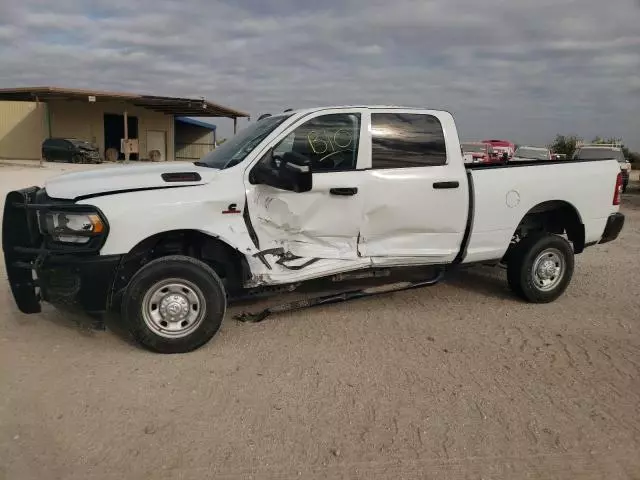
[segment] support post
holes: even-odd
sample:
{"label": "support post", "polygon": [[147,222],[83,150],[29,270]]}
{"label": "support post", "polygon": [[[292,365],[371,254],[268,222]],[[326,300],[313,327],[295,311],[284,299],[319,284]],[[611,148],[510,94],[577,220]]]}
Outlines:
{"label": "support post", "polygon": [[[43,113],[42,117],[43,123],[43,133],[46,139],[51,137],[51,129],[50,114],[47,102],[41,103],[36,95],[35,101],[36,99],[36,107],[39,112],[42,105],[43,109]],[[39,166],[43,168],[43,162],[44,160],[41,153],[39,162]]]}
{"label": "support post", "polygon": [[235,116],[233,120],[234,124],[234,135],[236,134],[237,130],[237,119]]}
{"label": "support post", "polygon": [[128,137],[128,113],[126,109],[124,111],[124,145],[125,163],[129,163],[129,158]]}

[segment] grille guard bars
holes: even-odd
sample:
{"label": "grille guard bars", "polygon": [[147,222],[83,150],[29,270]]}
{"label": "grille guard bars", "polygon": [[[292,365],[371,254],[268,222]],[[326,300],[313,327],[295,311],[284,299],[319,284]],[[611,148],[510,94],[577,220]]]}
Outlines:
{"label": "grille guard bars", "polygon": [[41,312],[40,296],[36,289],[38,280],[34,280],[32,270],[34,259],[33,253],[21,251],[21,247],[25,250],[37,249],[41,244],[42,238],[33,217],[29,217],[25,208],[34,201],[35,194],[40,190],[37,186],[10,192],[6,197],[3,216],[2,243],[7,274],[12,293],[19,309],[24,313],[37,313]]}
{"label": "grille guard bars", "polygon": [[[2,234],[2,245],[7,273],[12,293],[20,311],[24,313],[37,313],[41,312],[39,285],[37,280],[33,278],[33,271],[50,259],[58,261],[76,260],[80,257],[97,255],[109,232],[109,225],[101,211],[93,206],[48,198],[44,190],[38,187],[30,187],[25,189],[9,192],[5,201]],[[105,227],[103,234],[94,237],[83,247],[55,243],[40,233],[37,216],[37,211],[51,211],[86,212],[97,213],[101,218]]]}

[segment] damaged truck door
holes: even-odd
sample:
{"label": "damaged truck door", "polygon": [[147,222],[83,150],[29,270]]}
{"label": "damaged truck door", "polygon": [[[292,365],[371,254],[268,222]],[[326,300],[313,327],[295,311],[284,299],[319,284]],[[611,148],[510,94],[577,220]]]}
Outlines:
{"label": "damaged truck door", "polygon": [[386,265],[416,263],[441,263],[453,261],[460,249],[469,213],[469,184],[463,162],[454,162],[446,153],[459,150],[456,128],[451,116],[440,112],[426,113],[401,112],[396,109],[376,109],[371,111],[371,167],[366,173],[366,181],[363,199],[365,208],[360,233],[359,253],[363,257],[370,257],[375,265]]}
{"label": "damaged truck door", "polygon": [[[278,267],[297,270],[314,264],[313,270],[331,268],[331,263],[322,260],[340,260],[344,267],[350,260],[361,262],[358,258],[357,245],[363,210],[362,187],[367,172],[359,170],[364,162],[362,152],[368,149],[362,145],[366,136],[361,133],[367,123],[362,121],[363,112],[357,109],[349,112],[325,110],[303,117],[267,146],[262,157],[249,172],[246,184],[248,213],[254,230],[258,249],[265,254],[263,258],[273,269],[276,262]],[[287,170],[300,169],[300,164],[310,168],[313,176],[308,185],[301,185],[283,180]]]}

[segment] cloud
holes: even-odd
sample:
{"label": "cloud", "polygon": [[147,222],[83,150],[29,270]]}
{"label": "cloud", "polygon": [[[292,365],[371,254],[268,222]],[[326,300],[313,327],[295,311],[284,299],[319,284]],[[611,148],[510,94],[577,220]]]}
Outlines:
{"label": "cloud", "polygon": [[193,1],[163,0],[98,0],[88,3],[80,0],[27,0],[0,4],[0,86],[51,85],[172,95],[203,95],[213,101],[257,114],[315,105],[368,103],[434,107],[454,111],[464,138],[507,137],[519,142],[545,143],[557,132],[622,137],[636,149],[640,149],[638,74],[640,70],[640,8],[635,0],[619,0],[613,9],[598,0],[541,0],[537,2],[490,0],[396,0],[392,2],[377,0],[275,0]]}

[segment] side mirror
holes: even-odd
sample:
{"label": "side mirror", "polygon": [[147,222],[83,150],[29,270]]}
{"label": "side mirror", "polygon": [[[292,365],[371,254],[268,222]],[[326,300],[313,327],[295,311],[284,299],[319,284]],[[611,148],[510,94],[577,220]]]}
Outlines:
{"label": "side mirror", "polygon": [[292,152],[288,152],[283,155],[280,167],[284,172],[284,177],[288,179],[293,187],[292,190],[296,192],[306,192],[312,190],[312,177],[311,160],[307,157]]}
{"label": "side mirror", "polygon": [[311,162],[309,158],[293,152],[289,152],[285,153],[281,156],[274,156],[271,150],[254,168],[250,175],[250,182],[254,184],[265,184],[280,189],[300,193],[309,191],[312,187],[312,179]]}

